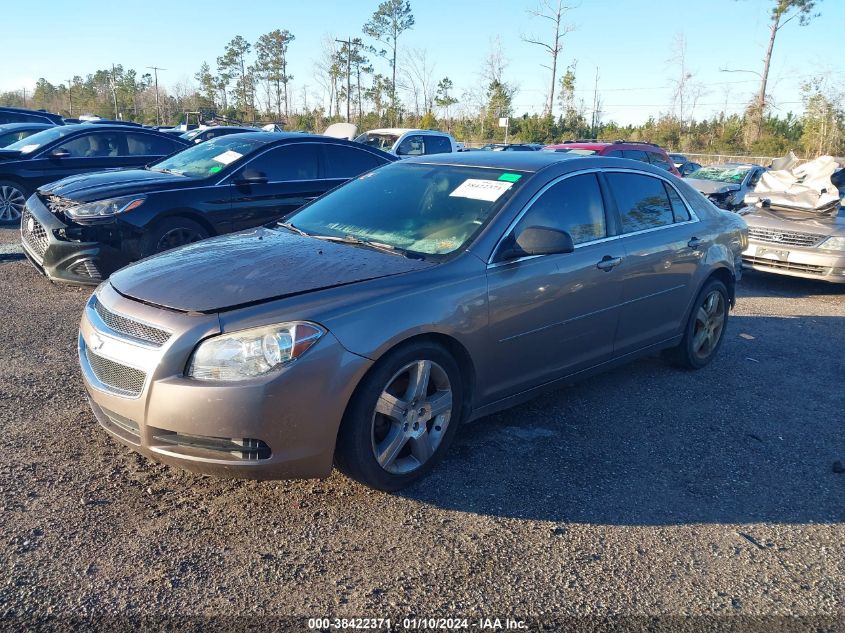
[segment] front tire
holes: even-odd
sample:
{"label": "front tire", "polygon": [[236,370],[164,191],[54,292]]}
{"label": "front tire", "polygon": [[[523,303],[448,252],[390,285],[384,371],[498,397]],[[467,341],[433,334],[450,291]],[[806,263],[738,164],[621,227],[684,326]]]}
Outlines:
{"label": "front tire", "polygon": [[190,219],[182,217],[171,217],[157,223],[145,237],[142,247],[142,252],[144,257],[159,253],[181,246],[199,241],[209,237],[209,232],[200,224]]}
{"label": "front tire", "polygon": [[338,437],[335,458],[337,467],[351,478],[367,486],[384,491],[397,491],[424,477],[442,458],[453,438],[460,420],[463,403],[461,375],[455,359],[439,344],[427,342],[419,342],[400,347],[381,359],[356,390],[342,422]]}
{"label": "front tire", "polygon": [[717,279],[711,279],[704,286],[697,297],[686,325],[684,336],[679,345],[665,352],[675,366],[685,369],[701,369],[711,362],[721,346],[727,326],[730,302],[727,289],[723,282]]}
{"label": "front tire", "polygon": [[14,226],[20,224],[21,218],[26,200],[29,194],[22,186],[17,183],[10,181],[0,181],[0,226]]}

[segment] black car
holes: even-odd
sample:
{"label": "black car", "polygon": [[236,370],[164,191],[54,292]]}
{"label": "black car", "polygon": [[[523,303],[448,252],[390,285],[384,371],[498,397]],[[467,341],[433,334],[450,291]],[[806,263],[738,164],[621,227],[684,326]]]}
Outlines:
{"label": "black car", "polygon": [[253,127],[229,126],[212,126],[191,130],[180,135],[180,138],[196,144],[218,137],[232,134],[262,131]]}
{"label": "black car", "polygon": [[46,123],[54,125],[63,125],[65,120],[59,115],[42,110],[34,110],[2,106],[0,109],[0,124],[15,123]]}
{"label": "black car", "polygon": [[274,222],[349,179],[397,159],[394,155],[354,142],[306,134],[256,132],[225,136],[201,143],[142,169],[96,173],[68,178],[41,188],[27,200],[21,223],[22,246],[34,266],[51,279],[80,284],[98,283],[117,269],[140,258],[212,236],[250,228]]}
{"label": "black car", "polygon": [[140,167],[186,147],[188,142],[155,131],[127,126],[78,124],[51,127],[0,149],[0,225],[9,225],[18,223],[27,197],[39,186],[73,175],[114,168]]}
{"label": "black car", "polygon": [[0,125],[0,148],[5,147],[17,141],[54,126],[53,124],[45,123],[9,123]]}

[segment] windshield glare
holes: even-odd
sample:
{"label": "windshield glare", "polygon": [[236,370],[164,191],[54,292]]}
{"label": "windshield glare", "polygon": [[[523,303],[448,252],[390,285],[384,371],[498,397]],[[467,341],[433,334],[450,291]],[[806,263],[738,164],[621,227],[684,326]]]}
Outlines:
{"label": "windshield glare", "polygon": [[356,138],[355,141],[385,151],[389,151],[398,139],[398,135],[386,134],[382,134],[364,133]]}
{"label": "windshield glare", "polygon": [[38,132],[11,144],[4,149],[17,150],[25,153],[30,153],[45,145],[74,132],[78,130],[77,126],[58,126]]}
{"label": "windshield glare", "polygon": [[524,173],[474,167],[396,163],[367,173],[314,202],[289,218],[288,222],[299,229],[316,236],[348,237],[385,244],[395,248],[427,255],[446,255],[459,249],[470,241],[481,228],[515,192],[526,178]]}
{"label": "windshield glare", "polygon": [[745,176],[752,169],[747,166],[728,167],[724,166],[710,166],[706,167],[702,167],[690,173],[686,178],[699,179],[737,184],[741,184]]}
{"label": "windshield glare", "polygon": [[150,169],[156,171],[164,171],[195,178],[203,178],[211,176],[221,171],[229,165],[237,163],[260,147],[264,146],[264,142],[255,140],[238,138],[238,134],[213,139],[203,143],[195,145],[152,165]]}

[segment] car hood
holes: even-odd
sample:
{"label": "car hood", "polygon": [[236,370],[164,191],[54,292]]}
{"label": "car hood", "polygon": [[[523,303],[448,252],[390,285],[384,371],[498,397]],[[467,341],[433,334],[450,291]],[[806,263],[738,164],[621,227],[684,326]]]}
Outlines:
{"label": "car hood", "polygon": [[73,176],[49,184],[40,188],[42,192],[82,202],[98,200],[124,195],[196,186],[197,180],[179,175],[140,169],[117,169]]}
{"label": "car hood", "polygon": [[346,244],[329,242],[291,233],[284,229],[263,228],[214,238],[169,251],[129,266],[111,275],[110,283],[122,295],[147,303],[187,312],[210,313],[413,271],[431,267],[433,263]]}
{"label": "car hood", "polygon": [[701,193],[704,194],[725,193],[731,191],[736,191],[740,189],[739,185],[725,182],[691,178],[686,178],[684,181]]}
{"label": "car hood", "polygon": [[746,207],[738,212],[750,226],[757,226],[766,228],[809,232],[827,235],[840,235],[845,236],[845,216],[841,208],[838,213],[824,214],[811,211],[754,207]]}

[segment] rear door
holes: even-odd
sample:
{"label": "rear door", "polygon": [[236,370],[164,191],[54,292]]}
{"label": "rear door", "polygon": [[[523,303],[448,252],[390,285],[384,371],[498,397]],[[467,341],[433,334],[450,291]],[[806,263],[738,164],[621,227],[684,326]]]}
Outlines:
{"label": "rear door", "polygon": [[[317,143],[292,143],[272,148],[248,161],[230,177],[233,229],[238,230],[259,226],[279,219],[291,213],[307,202],[319,196],[331,187],[331,182],[323,178],[321,145]],[[266,174],[267,182],[259,184],[240,184],[239,180],[245,170]]]}
{"label": "rear door", "polygon": [[614,346],[614,356],[621,356],[673,337],[681,331],[687,307],[695,291],[693,280],[707,246],[698,221],[672,184],[666,179],[640,172],[608,171],[605,176],[618,211],[622,236],[620,241],[625,250],[625,262],[620,268],[623,280],[622,303]]}
{"label": "rear door", "polygon": [[490,348],[492,352],[486,395],[511,395],[610,359],[620,308],[623,248],[618,239],[607,239],[614,232],[609,226],[605,204],[596,174],[587,173],[565,177],[548,186],[530,203],[523,216],[505,237],[503,243],[521,227],[540,226],[562,229],[570,233],[577,247],[573,253],[521,258],[509,261],[494,261],[487,268],[488,285]]}

